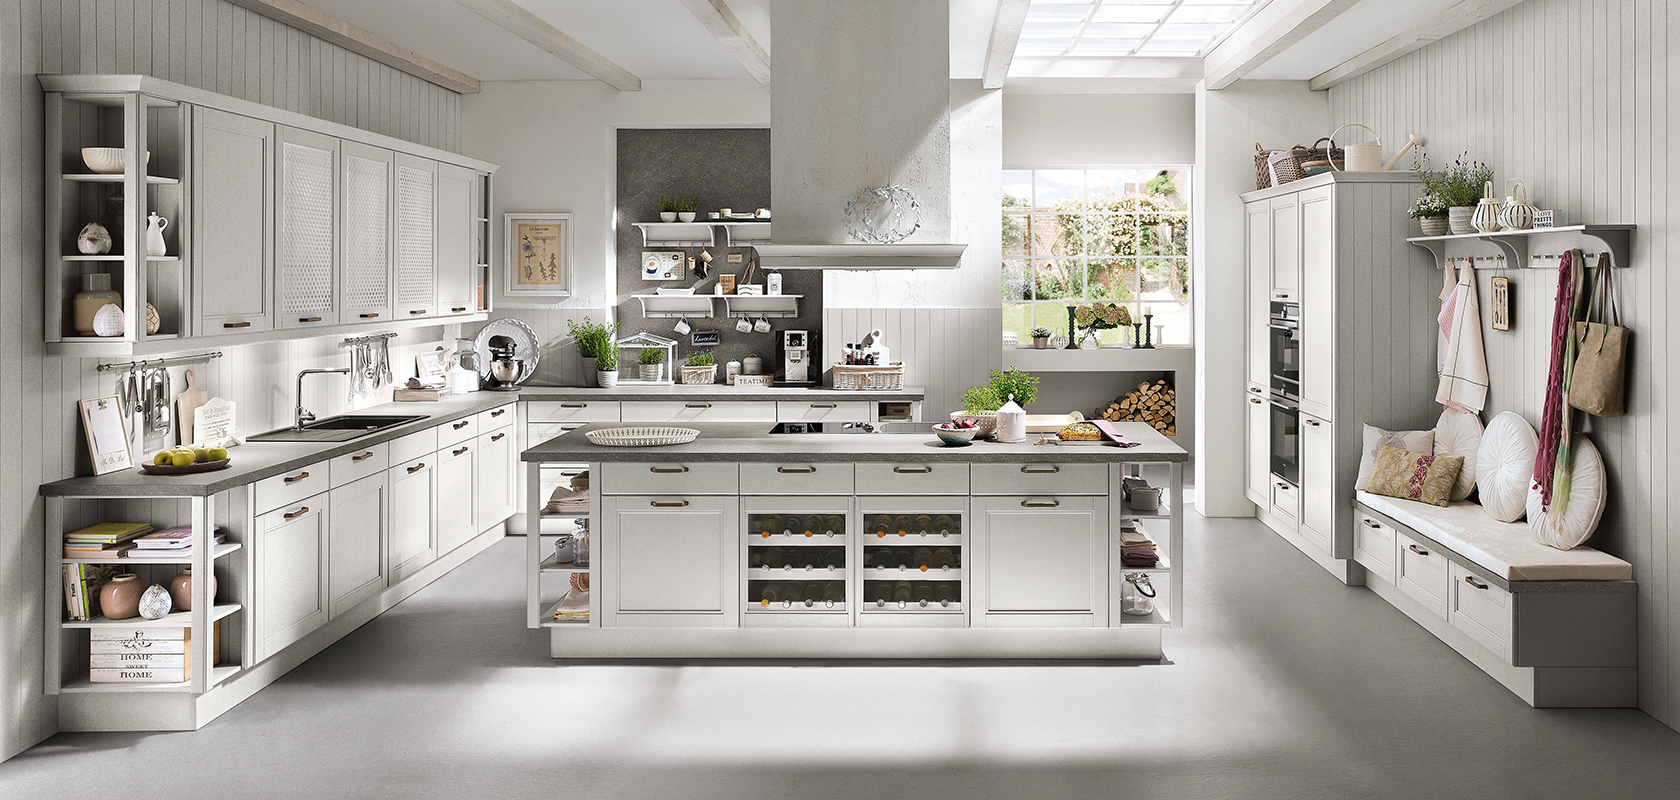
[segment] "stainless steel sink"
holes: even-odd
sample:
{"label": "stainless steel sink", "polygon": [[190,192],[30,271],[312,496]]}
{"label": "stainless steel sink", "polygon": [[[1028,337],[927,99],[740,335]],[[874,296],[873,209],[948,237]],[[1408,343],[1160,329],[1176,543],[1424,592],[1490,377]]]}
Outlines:
{"label": "stainless steel sink", "polygon": [[250,442],[339,442],[348,441],[392,427],[423,419],[425,415],[405,416],[375,415],[341,415],[306,424],[303,428],[284,428],[248,437]]}

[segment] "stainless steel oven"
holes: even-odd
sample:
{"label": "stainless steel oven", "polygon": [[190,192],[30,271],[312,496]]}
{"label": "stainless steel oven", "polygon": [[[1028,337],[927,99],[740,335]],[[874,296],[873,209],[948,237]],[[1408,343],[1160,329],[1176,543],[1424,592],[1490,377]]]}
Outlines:
{"label": "stainless steel oven", "polygon": [[1274,392],[1270,397],[1270,465],[1273,476],[1299,487],[1299,460],[1300,456],[1299,415],[1298,405],[1295,400]]}
{"label": "stainless steel oven", "polygon": [[1299,304],[1275,302],[1271,306],[1268,332],[1270,354],[1271,392],[1298,399],[1300,387],[1300,353]]}

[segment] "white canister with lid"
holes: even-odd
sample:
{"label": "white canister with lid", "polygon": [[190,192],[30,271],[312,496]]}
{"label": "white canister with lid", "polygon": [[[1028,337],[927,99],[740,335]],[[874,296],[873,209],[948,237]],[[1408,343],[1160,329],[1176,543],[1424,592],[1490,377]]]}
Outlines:
{"label": "white canister with lid", "polygon": [[741,374],[750,375],[758,375],[763,374],[763,358],[756,356],[748,356],[742,360],[742,370]]}
{"label": "white canister with lid", "polygon": [[997,412],[996,441],[1008,443],[1024,442],[1026,438],[1026,415],[1024,409],[1014,401],[1012,393],[1008,400]]}
{"label": "white canister with lid", "polygon": [[726,363],[725,369],[726,379],[725,383],[728,385],[734,385],[735,379],[742,371],[742,363],[737,360],[732,360]]}

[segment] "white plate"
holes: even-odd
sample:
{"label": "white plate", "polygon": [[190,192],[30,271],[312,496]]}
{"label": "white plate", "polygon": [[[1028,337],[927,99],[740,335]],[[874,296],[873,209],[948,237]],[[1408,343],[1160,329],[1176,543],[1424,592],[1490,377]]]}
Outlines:
{"label": "white plate", "polygon": [[485,378],[489,378],[491,357],[489,342],[493,336],[506,336],[514,341],[516,346],[515,357],[524,362],[524,370],[515,383],[522,382],[535,372],[540,356],[540,343],[532,328],[519,320],[503,318],[492,321],[479,331],[475,338],[474,349],[477,355],[477,364],[480,375]]}

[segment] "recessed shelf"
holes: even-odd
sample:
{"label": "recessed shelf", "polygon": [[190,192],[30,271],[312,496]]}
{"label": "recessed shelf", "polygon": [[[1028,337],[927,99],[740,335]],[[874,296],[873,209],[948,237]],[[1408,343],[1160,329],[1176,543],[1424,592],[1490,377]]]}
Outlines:
{"label": "recessed shelf", "polygon": [[1166,519],[1172,516],[1169,503],[1164,499],[1160,500],[1158,511],[1145,511],[1133,509],[1128,501],[1122,499],[1119,517],[1134,519]]}
{"label": "recessed shelf", "polygon": [[[67,173],[62,175],[65,181],[88,183],[123,183],[127,176],[121,174]],[[148,175],[144,178],[146,183],[152,185],[176,185],[180,183],[179,179]]]}
{"label": "recessed shelf", "polygon": [[[103,262],[120,262],[125,260],[127,256],[119,255],[110,255],[66,255],[61,258],[66,261]],[[145,260],[151,262],[172,262],[179,261],[179,256],[147,256]]]}
{"label": "recessed shelf", "polygon": [[791,569],[782,568],[754,567],[746,568],[747,580],[786,581],[821,581],[844,580],[848,571],[846,567],[836,567],[831,570],[826,567],[806,568],[802,566]]}
{"label": "recessed shelf", "polygon": [[885,581],[907,581],[912,582],[962,580],[964,570],[960,567],[944,568],[929,567],[924,573],[919,567],[908,567],[901,569],[896,566],[881,567],[865,566],[861,568],[862,580]]}
{"label": "recessed shelf", "polygon": [[[190,691],[192,682],[150,683],[94,683],[84,678],[64,682],[59,689],[60,693],[160,692]],[[241,668],[238,664],[212,667],[209,686],[213,688],[239,672]]]}
{"label": "recessed shelf", "polygon": [[[185,627],[191,624],[193,611],[176,611],[154,620],[150,620],[140,617],[117,620],[111,620],[102,616],[91,620],[68,621],[62,622],[62,627],[71,629],[84,628],[118,627],[127,628],[176,628]],[[217,621],[241,610],[241,604],[222,604],[213,607],[209,616],[211,622]]]}
{"label": "recessed shelf", "polygon": [[725,307],[725,316],[730,318],[751,317],[780,318],[794,318],[798,316],[799,301],[804,295],[737,295],[722,295]]}
{"label": "recessed shelf", "polygon": [[1611,252],[1613,265],[1620,268],[1631,266],[1631,235],[1637,226],[1630,224],[1585,224],[1579,225],[1519,230],[1505,230],[1489,233],[1482,233],[1411,237],[1406,241],[1431,252],[1437,267],[1447,260],[1447,250],[1450,245],[1487,241],[1497,246],[1503,254],[1504,266],[1495,268],[1542,268],[1555,267],[1560,253],[1544,254],[1531,254],[1531,237],[1556,234],[1575,234],[1597,240]]}
{"label": "recessed shelf", "polygon": [[[150,558],[140,557],[126,557],[116,559],[102,558],[90,559],[62,558],[64,564],[111,564],[115,563],[138,564],[191,564],[191,557]],[[242,548],[242,544],[237,542],[228,542],[216,546],[212,553],[212,559],[218,559]],[[139,552],[137,548],[126,552]]]}

